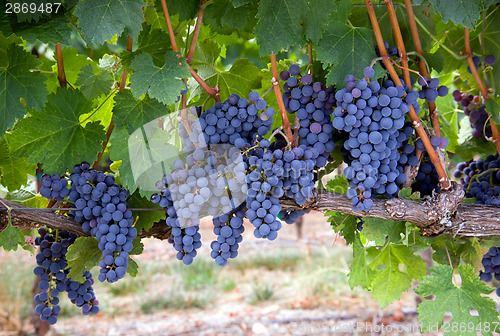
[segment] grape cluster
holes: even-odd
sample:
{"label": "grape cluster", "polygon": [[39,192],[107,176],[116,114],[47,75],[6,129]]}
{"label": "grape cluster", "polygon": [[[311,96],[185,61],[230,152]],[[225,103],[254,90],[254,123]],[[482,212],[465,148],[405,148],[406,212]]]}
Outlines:
{"label": "grape cluster", "polygon": [[[137,235],[137,231],[133,226],[132,213],[127,205],[128,191],[115,183],[115,177],[90,168],[90,164],[86,162],[73,166],[73,172],[68,178],[71,182],[70,189],[66,188],[68,181],[64,178],[57,179],[52,176],[41,179],[45,181],[52,180],[51,187],[58,181],[67,181],[62,183],[68,192],[68,199],[77,210],[71,210],[71,214],[77,222],[81,223],[84,231],[89,232],[99,240],[98,246],[102,253],[103,259],[99,264],[101,268],[98,278],[101,281],[115,282],[119,279],[124,277],[128,263],[129,253],[133,247],[132,241]],[[53,196],[55,191],[51,191],[49,197]],[[58,195],[64,195],[61,189]]]}
{"label": "grape cluster", "polygon": [[292,224],[296,222],[300,217],[311,211],[309,210],[304,210],[301,209],[297,210],[281,210],[279,213],[279,218],[284,221],[288,224]]}
{"label": "grape cluster", "polygon": [[93,288],[94,281],[92,275],[89,271],[84,271],[83,276],[85,279],[83,283],[73,281],[68,277],[65,282],[66,290],[68,294],[70,301],[78,307],[82,308],[82,315],[96,314],[99,310],[98,304],[100,304],[96,298]]}
{"label": "grape cluster", "polygon": [[482,204],[500,206],[500,160],[498,154],[493,155],[489,154],[484,160],[480,159],[470,162],[463,162],[457,165],[457,169],[454,173],[454,177],[461,178],[461,183],[464,184],[464,189],[468,198],[474,197],[477,199],[476,204]]}
{"label": "grape cluster", "polygon": [[[488,252],[484,254],[482,260],[482,264],[484,268],[484,271],[480,271],[479,276],[481,281],[488,282],[492,281],[493,277],[498,281],[500,281],[500,247],[491,247]],[[496,290],[496,294],[500,297],[500,285]]]}
{"label": "grape cluster", "polygon": [[273,152],[269,151],[270,142],[266,139],[259,140],[255,140],[250,144],[246,144],[240,148],[245,151],[247,172],[246,179],[248,186],[246,201],[247,209],[246,215],[249,220],[255,227],[254,234],[256,238],[266,238],[270,240],[276,239],[278,230],[281,228],[281,223],[277,218],[278,213],[282,210],[279,201],[279,197],[283,196],[285,192],[283,188],[284,183],[282,177],[285,172],[284,164],[284,160],[278,159],[275,155],[283,155],[282,151],[278,149]]}
{"label": "grape cluster", "polygon": [[280,74],[280,79],[286,82],[283,87],[284,88],[283,99],[285,107],[289,113],[295,114],[301,124],[298,133],[300,139],[299,144],[301,145],[314,147],[319,153],[316,163],[317,167],[323,167],[326,165],[329,153],[333,151],[335,144],[331,136],[333,129],[331,122],[331,114],[336,103],[335,96],[335,89],[333,86],[325,88],[323,84],[319,82],[312,83],[312,76],[307,74],[301,76],[299,66],[295,64],[290,66],[288,71],[282,71]]}
{"label": "grape cluster", "polygon": [[435,102],[438,96],[441,97],[445,97],[449,91],[447,87],[443,85],[440,85],[440,80],[437,78],[432,78],[428,79],[424,77],[419,77],[418,82],[422,89],[419,92],[419,99],[425,99],[429,102]]}
{"label": "grape cluster", "polygon": [[270,130],[273,122],[274,109],[268,106],[265,100],[261,98],[257,91],[251,91],[248,98],[241,98],[236,94],[232,94],[224,103],[218,102],[212,107],[203,112],[199,118],[199,120],[207,144],[229,143],[234,144],[237,139],[242,138],[247,142],[252,141],[256,134],[263,136],[267,134]]}
{"label": "grape cluster", "polygon": [[42,185],[40,189],[40,194],[44,197],[48,199],[54,199],[57,201],[61,201],[69,195],[69,189],[67,188],[68,182],[66,179],[62,179],[59,175],[55,174],[53,175],[45,174],[41,176],[40,181]]}
{"label": "grape cluster", "polygon": [[[473,62],[476,67],[480,67],[484,68],[488,66],[493,66],[496,62],[496,57],[493,55],[488,55],[484,57],[483,62],[480,57],[476,56],[475,56],[472,58]],[[470,74],[472,73],[469,66],[468,65],[467,70]]]}
{"label": "grape cluster", "polygon": [[[382,85],[377,81],[370,81],[364,78],[356,80],[354,76],[350,75],[345,78],[346,87],[336,92],[337,106],[334,112],[333,126],[337,129],[348,133],[349,138],[344,143],[345,160],[349,165],[344,171],[344,175],[348,178],[351,188],[347,191],[347,195],[352,201],[353,209],[369,211],[373,205],[372,195],[385,195],[391,198],[398,193],[400,184],[406,182],[406,176],[403,172],[405,164],[417,164],[418,160],[413,158],[414,147],[408,143],[410,135],[414,133],[412,127],[405,123],[405,114],[410,110],[410,104],[416,104],[418,94],[402,86],[395,86],[393,81],[385,80]],[[366,67],[363,74],[368,78],[374,74],[373,68]]]}
{"label": "grape cluster", "polygon": [[464,107],[464,114],[469,117],[470,124],[474,129],[472,132],[472,136],[475,138],[480,138],[484,140],[492,136],[491,126],[487,124],[489,116],[486,110],[486,107],[480,96],[466,93],[462,93],[458,90],[456,90],[452,93],[455,101],[459,102],[460,106]]}
{"label": "grape cluster", "polygon": [[[448,146],[449,142],[449,141],[445,136],[440,137],[435,135],[434,136],[430,136],[430,142],[434,149],[439,148],[444,149]],[[421,138],[419,138],[415,141],[415,145],[418,150],[422,151],[426,151],[425,145],[424,144]]]}
{"label": "grape cluster", "polygon": [[[40,236],[35,239],[35,244],[40,247],[40,251],[36,256],[37,266],[34,270],[34,274],[40,277],[40,281],[38,285],[41,292],[35,295],[34,300],[36,304],[35,311],[40,317],[41,321],[46,321],[50,324],[55,324],[60,313],[59,299],[58,294],[67,290],[69,296],[71,291],[70,284],[75,284],[79,287],[84,285],[67,278],[69,271],[66,256],[68,248],[76,239],[76,235],[65,231],[61,231],[43,228],[39,228],[38,232]],[[88,272],[86,272],[87,281],[83,284],[88,285],[86,291],[92,295],[85,296],[86,301],[71,301],[81,308],[84,315],[95,314],[99,311],[98,302],[96,299],[91,286],[93,283],[92,275]]]}
{"label": "grape cluster", "polygon": [[437,192],[441,191],[438,185],[439,181],[439,177],[435,167],[431,161],[427,159],[423,159],[420,166],[414,182],[412,185],[412,191],[414,192],[418,191],[423,196],[428,195],[432,195],[433,191]]}
{"label": "grape cluster", "polygon": [[189,226],[181,225],[175,208],[171,193],[166,184],[166,177],[164,177],[162,186],[157,183],[161,193],[152,194],[151,199],[152,203],[158,203],[161,207],[165,208],[167,213],[166,221],[166,225],[172,228],[172,236],[168,241],[173,245],[177,252],[177,259],[182,260],[185,265],[188,265],[192,263],[194,258],[197,254],[197,250],[201,245],[201,236],[199,232],[199,223]]}
{"label": "grape cluster", "polygon": [[240,209],[228,215],[226,214],[213,218],[213,223],[214,227],[213,232],[217,235],[217,240],[213,241],[210,246],[212,250],[211,253],[211,257],[215,259],[215,263],[220,266],[225,266],[228,259],[237,257],[239,244],[243,240],[242,233],[244,232],[243,219],[245,216],[245,212]]}

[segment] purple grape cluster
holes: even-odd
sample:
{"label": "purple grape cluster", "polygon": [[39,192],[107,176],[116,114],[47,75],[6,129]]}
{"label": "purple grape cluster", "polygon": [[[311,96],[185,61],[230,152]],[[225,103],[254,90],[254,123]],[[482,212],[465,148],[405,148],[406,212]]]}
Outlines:
{"label": "purple grape cluster", "polygon": [[69,189],[67,188],[68,182],[66,179],[60,177],[59,175],[55,174],[53,175],[45,174],[41,176],[40,181],[42,185],[40,189],[40,194],[44,197],[48,199],[55,199],[56,201],[60,201],[66,198],[69,194]]}
{"label": "purple grape cluster", "polygon": [[[444,149],[448,146],[449,142],[449,141],[446,137],[442,136],[442,137],[437,136],[433,135],[435,136],[430,136],[430,142],[434,149],[439,148]],[[426,151],[425,145],[424,144],[421,138],[419,138],[415,141],[415,145],[418,150],[422,151]]]}
{"label": "purple grape cluster", "polygon": [[[480,280],[484,282],[490,282],[494,277],[496,281],[500,281],[500,248],[492,246],[488,251],[488,252],[483,255],[482,260],[482,264],[484,268],[484,271],[480,271],[479,274]],[[500,285],[496,290],[496,295],[500,297]]]}
{"label": "purple grape cluster", "polygon": [[440,97],[444,97],[448,94],[449,90],[446,86],[440,84],[440,80],[437,78],[432,78],[428,79],[424,77],[418,77],[418,83],[421,87],[421,90],[419,92],[419,98],[427,100],[429,102],[435,102],[438,96]]}
{"label": "purple grape cluster", "polygon": [[55,324],[60,313],[59,299],[58,294],[67,290],[69,297],[73,287],[87,286],[86,291],[89,295],[84,296],[85,300],[72,300],[73,303],[82,308],[83,315],[95,314],[99,311],[98,302],[93,292],[92,286],[93,282],[92,276],[90,272],[84,272],[84,276],[88,279],[83,284],[73,281],[67,277],[70,270],[67,266],[66,254],[69,246],[76,240],[76,235],[69,232],[43,228],[39,228],[38,233],[40,236],[35,239],[35,244],[40,247],[40,251],[36,256],[37,266],[34,270],[34,274],[40,277],[40,281],[37,287],[42,291],[34,296],[34,300],[36,304],[35,311],[40,317],[41,321],[46,321],[50,324]]}
{"label": "purple grape cluster", "polygon": [[225,266],[229,258],[236,258],[238,254],[239,243],[243,240],[242,234],[245,229],[243,225],[243,220],[245,216],[245,212],[240,209],[227,215],[227,214],[212,218],[214,227],[213,231],[217,238],[216,240],[212,242],[210,246],[212,250],[211,255],[217,265],[221,266]]}
{"label": "purple grape cluster", "polygon": [[[133,247],[132,241],[137,235],[137,231],[133,226],[133,219],[127,203],[129,192],[116,183],[113,175],[103,173],[91,168],[89,163],[83,162],[73,167],[73,172],[67,180],[63,178],[46,177],[44,181],[52,180],[51,189],[56,181],[60,181],[67,189],[68,180],[71,182],[67,198],[77,210],[71,210],[71,214],[77,223],[81,223],[83,231],[89,232],[99,240],[98,246],[102,253],[103,258],[99,263],[101,270],[98,279],[102,281],[114,282],[124,277],[128,263],[129,253]],[[49,197],[54,197],[54,190]],[[62,189],[58,195],[63,195]]]}
{"label": "purple grape cluster", "polygon": [[85,279],[83,283],[73,281],[69,278],[67,278],[65,284],[67,293],[69,298],[71,302],[77,306],[82,308],[82,315],[96,314],[99,312],[98,301],[96,298],[93,288],[94,280],[91,273],[88,271],[84,271],[83,276]]}
{"label": "purple grape cluster", "polygon": [[[496,57],[493,55],[486,55],[482,61],[481,58],[477,56],[475,56],[472,58],[473,62],[477,69],[478,68],[484,68],[488,66],[493,66],[496,62]],[[467,68],[468,73],[472,73],[469,66]]]}
{"label": "purple grape cluster", "polygon": [[419,167],[419,169],[414,182],[412,184],[412,191],[414,192],[418,191],[423,196],[428,195],[432,195],[432,191],[439,192],[440,190],[439,185],[439,177],[436,169],[432,162],[427,159],[423,159]]}
{"label": "purple grape cluster", "polygon": [[[405,182],[404,166],[409,163],[417,164],[418,160],[408,158],[413,157],[414,147],[407,142],[413,131],[409,125],[405,123],[405,114],[410,110],[410,104],[416,104],[418,94],[402,86],[395,86],[392,80],[384,80],[381,86],[378,81],[370,81],[364,78],[356,80],[353,75],[348,75],[345,80],[347,86],[336,92],[337,106],[334,112],[333,127],[337,129],[348,133],[348,140],[344,142],[345,160],[349,165],[343,172],[348,179],[351,187],[346,194],[352,200],[353,209],[359,211],[372,209],[373,204],[372,195],[385,195],[392,198],[399,192],[399,185]],[[369,78],[374,72],[372,68],[368,67],[364,69],[365,77]]]}
{"label": "purple grape cluster", "polygon": [[454,178],[460,178],[460,182],[464,185],[464,189],[468,198],[476,198],[476,203],[489,205],[500,206],[500,160],[498,154],[493,155],[489,154],[485,159],[480,159],[469,162],[463,162],[457,165],[457,168],[454,172]]}
{"label": "purple grape cluster", "polygon": [[487,124],[489,116],[486,110],[486,107],[480,96],[465,93],[461,93],[458,89],[452,92],[454,100],[458,102],[460,106],[464,107],[464,114],[468,116],[470,121],[470,125],[475,129],[472,132],[472,136],[475,138],[480,138],[486,141],[486,139],[492,136],[491,126]]}
{"label": "purple grape cluster", "polygon": [[[248,98],[241,98],[236,94],[232,94],[224,103],[218,102],[212,107],[200,114],[199,121],[207,144],[215,145],[213,144],[226,143],[235,144],[235,141],[240,138],[244,139],[248,142],[253,140],[256,135],[264,136],[270,131],[273,121],[274,109],[268,106],[265,100],[261,98],[257,91],[251,91]],[[181,124],[182,138],[186,136]]]}
{"label": "purple grape cluster", "polygon": [[332,86],[327,88],[320,82],[312,82],[312,76],[307,74],[301,75],[299,66],[293,63],[286,72],[286,70],[280,73],[280,79],[286,82],[283,87],[284,91],[283,95],[283,99],[285,107],[288,112],[296,115],[300,122],[300,126],[298,133],[300,139],[299,144],[316,148],[320,154],[316,161],[317,167],[325,167],[330,153],[335,149],[335,144],[332,138],[331,114],[336,103],[335,96],[335,88]]}

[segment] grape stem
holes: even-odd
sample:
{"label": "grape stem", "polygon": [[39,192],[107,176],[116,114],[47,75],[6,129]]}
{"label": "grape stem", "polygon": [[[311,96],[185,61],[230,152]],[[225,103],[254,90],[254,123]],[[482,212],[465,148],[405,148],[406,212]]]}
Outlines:
{"label": "grape stem", "polygon": [[190,64],[193,58],[194,53],[196,44],[201,26],[201,24],[205,9],[205,5],[204,7],[205,0],[200,0],[200,6],[197,19],[196,21],[195,28],[193,32],[193,37],[190,44],[189,51],[187,57],[187,63]]}
{"label": "grape stem", "polygon": [[309,75],[311,75],[314,79],[313,70],[313,63],[314,63],[313,59],[312,44],[309,44],[308,47],[309,66]]}
{"label": "grape stem", "polygon": [[56,45],[56,55],[57,63],[58,75],[58,79],[59,83],[62,88],[67,88],[67,82],[65,72],[63,58],[62,50],[62,46],[59,42]]}
{"label": "grape stem", "polygon": [[[488,91],[483,83],[475,65],[472,58],[472,54],[470,45],[469,28],[465,27],[464,30],[464,45],[465,49],[464,53],[470,70],[479,88],[480,92],[486,102],[490,97]],[[500,136],[497,125],[491,117],[490,113],[487,111],[490,118],[490,123],[492,131],[492,141],[495,145],[499,154],[500,152]]]}
{"label": "grape stem", "polygon": [[[421,44],[413,10],[411,4],[411,0],[404,0],[408,19],[412,36],[412,38],[415,50],[419,55],[423,55],[423,50]],[[436,136],[441,137],[441,132],[440,128],[439,115],[438,111],[434,102],[429,102],[428,100],[429,113],[431,120],[432,125]],[[428,79],[430,76],[427,70],[425,59],[421,56],[417,56],[417,63],[419,67],[421,74]]]}
{"label": "grape stem", "polygon": [[[451,186],[450,180],[448,179],[446,171],[443,166],[426,133],[422,126],[418,116],[411,104],[410,106],[409,114],[413,125],[419,137],[421,138],[430,158],[436,169],[438,174],[441,187],[442,190],[448,190]],[[367,6],[367,10],[377,42],[381,57],[382,57],[382,61],[396,86],[402,86],[401,80],[389,59],[387,52],[374,9],[371,0],[364,0]]]}
{"label": "grape stem", "polygon": [[[163,10],[169,36],[173,52],[181,53],[177,45],[170,18],[167,7],[166,0],[161,0]],[[202,78],[197,74],[189,64],[191,60],[188,63],[188,67],[191,73],[192,77],[196,80],[206,93],[212,97],[217,101],[221,101],[217,91],[212,88],[206,84]],[[194,52],[194,47],[197,41],[193,35],[193,40],[190,42],[193,47],[193,54]],[[197,26],[199,21],[201,27],[201,19],[197,21]],[[198,30],[199,33],[199,27]]]}
{"label": "grape stem", "polygon": [[272,74],[271,83],[273,86],[282,120],[283,126],[286,135],[287,143],[295,145],[291,128],[290,123],[288,119],[286,110],[284,106],[282,95],[278,78],[276,58],[274,52],[271,52],[271,62]]}

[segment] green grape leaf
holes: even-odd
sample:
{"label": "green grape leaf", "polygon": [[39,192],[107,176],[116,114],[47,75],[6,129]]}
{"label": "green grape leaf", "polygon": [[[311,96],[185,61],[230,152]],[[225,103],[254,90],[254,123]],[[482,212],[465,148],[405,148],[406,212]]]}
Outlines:
{"label": "green grape leaf", "polygon": [[278,53],[282,48],[286,50],[292,46],[300,46],[305,45],[306,41],[303,35],[303,27],[297,23],[301,21],[304,13],[308,13],[308,8],[305,0],[261,0],[259,6],[257,15],[258,21],[254,33],[257,37],[257,41],[260,48],[260,56],[270,54],[271,52]]}
{"label": "green grape leaf", "polygon": [[[414,255],[410,248],[404,245],[396,244],[388,244],[382,248],[371,247],[367,249],[369,257],[373,259],[369,266],[376,272],[372,282],[373,296],[382,308],[400,298],[402,293],[410,287],[412,279],[421,280],[426,274],[427,268],[424,261],[421,257]],[[404,265],[405,273],[400,270],[400,265]]]}
{"label": "green grape leaf", "polygon": [[28,174],[35,175],[36,165],[32,164],[28,164],[26,157],[16,157],[12,155],[8,142],[4,139],[0,137],[0,167],[2,175],[2,185],[6,187],[10,191],[16,190],[27,184],[28,180]]}
{"label": "green grape leaf", "polygon": [[220,34],[230,35],[236,30],[243,31],[245,30],[251,33],[255,22],[255,13],[257,9],[256,3],[235,7],[229,0],[220,0],[213,3],[206,8],[203,18],[203,22],[210,26],[212,30]]}
{"label": "green grape leaf", "polygon": [[392,221],[383,219],[373,218],[365,218],[363,226],[363,233],[368,240],[374,241],[376,245],[384,245],[388,237],[390,242],[396,243],[402,241],[402,235],[404,235],[406,231],[405,227],[405,223],[400,221]]}
{"label": "green grape leaf", "polygon": [[135,99],[130,91],[118,92],[115,98],[116,103],[113,110],[113,118],[115,121],[117,127],[121,128],[122,126],[126,126],[130,134],[138,128],[153,120],[166,115],[169,111],[168,107],[159,102],[155,99],[151,98],[147,95],[144,99],[140,100]]}
{"label": "green grape leaf", "polygon": [[449,144],[445,150],[454,153],[457,145],[458,147],[458,134],[459,130],[458,123],[458,114],[456,110],[456,103],[453,98],[454,97],[450,94],[447,95],[436,100],[436,106],[439,112],[440,125],[442,136],[446,137],[449,141]]}
{"label": "green grape leaf", "polygon": [[18,122],[14,130],[10,135],[9,140],[12,153],[19,156],[27,156],[30,163],[43,163],[44,171],[49,174],[58,173],[70,168],[77,162],[86,161],[93,163],[101,149],[102,143],[106,138],[103,127],[96,122],[89,123],[84,127],[80,124],[79,116],[89,111],[92,106],[91,102],[85,98],[81,92],[77,90],[59,88],[55,94],[49,94],[44,110],[39,111],[33,110],[30,116]]}
{"label": "green grape leaf", "polygon": [[[439,328],[444,324],[444,314],[448,312],[452,313],[452,320],[448,322],[452,326],[454,322],[459,325],[467,325],[472,324],[475,328],[457,329],[449,328],[444,335],[477,335],[476,327],[490,325],[490,329],[483,328],[479,331],[483,335],[493,335],[493,331],[498,327],[498,312],[495,308],[496,302],[490,298],[483,296],[491,293],[493,289],[489,287],[479,279],[471,265],[460,265],[457,270],[461,280],[461,284],[457,286],[453,281],[453,268],[446,265],[436,265],[430,269],[430,275],[426,276],[420,283],[415,292],[419,295],[424,296],[435,295],[435,300],[425,300],[418,305],[419,321],[423,327],[422,332],[429,332],[432,326]],[[478,312],[472,316],[471,309],[475,309]]]}
{"label": "green grape leaf", "polygon": [[134,57],[142,53],[146,53],[152,56],[154,64],[159,67],[163,66],[165,59],[165,55],[171,48],[169,37],[167,33],[159,29],[152,29],[151,26],[147,25],[142,30],[137,41],[138,45],[137,49],[132,52],[125,51],[121,59],[123,64],[126,68],[130,68],[130,64]]}
{"label": "green grape leaf", "polygon": [[351,269],[349,275],[349,284],[352,290],[358,285],[365,289],[370,289],[372,280],[375,272],[367,265],[366,254],[366,250],[361,241],[360,236],[358,232],[355,233],[355,238],[353,242],[353,260],[351,265]]}
{"label": "green grape leaf", "polygon": [[320,40],[322,35],[324,31],[324,28],[328,21],[328,18],[332,10],[336,8],[337,3],[334,2],[333,4],[331,0],[307,0],[308,11],[307,15],[302,15],[305,36],[311,40],[316,43]]}
{"label": "green grape leaf", "polygon": [[133,211],[133,217],[136,219],[135,228],[139,231],[143,230],[148,231],[154,224],[162,219],[165,219],[165,211],[155,211],[155,209],[162,209],[159,205],[151,202],[148,198],[141,196],[138,192],[134,192],[129,198],[128,203],[130,208],[146,208],[154,209],[151,211]]}
{"label": "green grape leaf", "polygon": [[102,70],[96,74],[94,74],[93,68],[90,64],[83,67],[78,77],[76,84],[80,86],[81,92],[89,99],[93,99],[99,96],[104,93],[108,93],[110,90],[113,83],[113,77],[108,71]]}
{"label": "green grape leaf", "polygon": [[328,217],[327,221],[331,223],[330,224],[333,230],[337,232],[340,227],[340,232],[343,237],[348,245],[353,243],[357,229],[358,218],[356,216],[337,212],[330,211],[326,211],[324,215]]}
{"label": "green grape leaf", "polygon": [[412,192],[411,186],[406,188],[404,188],[399,191],[398,196],[399,199],[403,199],[417,201],[421,198],[420,193],[421,192]]}
{"label": "green grape leaf", "polygon": [[134,259],[130,258],[126,261],[128,262],[128,266],[126,270],[126,271],[130,276],[134,278],[137,276],[139,267],[137,263]]}
{"label": "green grape leaf", "polygon": [[0,35],[0,133],[3,134],[8,129],[12,127],[17,119],[23,119],[25,112],[25,108],[21,102],[21,98],[25,100],[27,108],[41,108],[45,102],[48,92],[44,84],[45,78],[40,72],[31,72],[30,69],[36,69],[40,63],[35,56],[27,52],[20,46],[15,43],[10,43]]}
{"label": "green grape leaf", "polygon": [[480,13],[483,9],[482,4],[482,0],[429,0],[434,5],[434,9],[439,13],[440,13],[445,23],[450,20],[456,25],[460,24],[473,30],[475,29],[475,25],[477,21],[480,17]]}
{"label": "green grape leaf", "polygon": [[[372,59],[377,57],[375,53],[370,30],[366,28],[349,26],[345,24],[340,24],[336,21],[327,26],[322,38],[317,44],[318,59],[324,62],[335,65],[331,69],[326,77],[328,85],[334,84],[343,85],[345,77],[349,74],[353,75],[357,78],[362,78],[364,67],[369,66]],[[377,71],[380,66],[377,64],[373,67]]]}
{"label": "green grape leaf", "polygon": [[[10,219],[7,226],[4,230],[0,232],[0,246],[6,251],[17,251],[18,246],[24,246],[26,243],[24,236],[28,231],[22,231],[12,225]],[[32,235],[29,232],[28,235]]]}
{"label": "green grape leaf", "polygon": [[451,260],[452,265],[458,265],[461,261],[463,256],[467,254],[476,253],[475,249],[470,239],[463,238],[459,237],[454,237],[451,235],[441,235],[441,236],[429,239],[429,240],[434,251],[433,255],[433,259],[437,262],[445,265],[449,265]]}
{"label": "green grape leaf", "polygon": [[500,96],[496,95],[498,96],[494,96],[490,97],[493,98],[486,101],[486,109],[491,115],[495,123],[500,123],[500,103],[499,105],[500,100]]}
{"label": "green grape leaf", "polygon": [[34,22],[29,23],[25,22],[12,24],[11,28],[14,33],[20,36],[29,43],[34,44],[37,40],[43,43],[52,44],[54,45],[58,43],[65,46],[71,46],[71,34],[72,30],[71,21],[63,14],[58,15],[47,19],[43,19],[36,23]]}
{"label": "green grape leaf", "polygon": [[185,85],[180,79],[190,77],[190,72],[184,58],[178,58],[175,52],[169,51],[164,56],[165,62],[163,66],[159,67],[154,64],[152,56],[144,53],[137,56],[132,60],[131,67],[135,72],[130,76],[131,88],[135,97],[138,98],[142,95],[148,92],[150,96],[167,105],[174,103],[180,95],[181,90],[185,90]]}
{"label": "green grape leaf", "polygon": [[142,254],[143,250],[144,250],[144,246],[142,242],[140,237],[137,237],[133,239],[133,249],[128,253],[131,255],[138,255]]}
{"label": "green grape leaf", "polygon": [[[68,83],[72,84],[76,84],[78,76],[80,73],[82,68],[88,65],[93,65],[92,61],[82,54],[78,54],[78,50],[74,48],[63,48],[62,51],[64,63],[66,79]],[[56,91],[59,86],[59,82],[57,78],[57,65],[53,65],[53,63],[44,63],[40,70],[51,71],[53,72],[45,74],[48,78],[47,87],[51,93]]]}
{"label": "green grape leaf", "polygon": [[73,244],[68,247],[68,251],[66,255],[68,266],[67,268],[70,269],[68,276],[70,278],[74,281],[80,282],[80,283],[84,281],[83,274],[84,271],[89,271],[98,264],[102,258],[102,253],[98,247],[98,240],[94,237],[78,237]]}
{"label": "green grape leaf", "polygon": [[340,193],[345,194],[349,188],[349,184],[348,180],[345,176],[341,175],[338,175],[328,181],[327,181],[325,189],[332,192]]}
{"label": "green grape leaf", "polygon": [[133,39],[137,39],[142,28],[142,24],[144,20],[142,9],[145,5],[144,0],[102,0],[97,2],[88,0],[83,0],[78,3],[74,12],[79,19],[78,25],[80,26],[85,37],[88,43],[103,44],[106,40],[110,41],[114,35],[120,36],[126,28],[129,36]]}
{"label": "green grape leaf", "polygon": [[132,195],[137,190],[137,186],[134,177],[130,160],[129,154],[128,143],[130,135],[125,128],[120,128],[116,127],[112,133],[109,148],[111,161],[112,160],[116,162],[121,161],[121,163],[118,169],[120,176],[121,183]]}
{"label": "green grape leaf", "polygon": [[[223,99],[227,99],[233,93],[237,94],[241,97],[247,97],[250,91],[260,88],[262,76],[259,68],[258,68],[247,59],[240,58],[236,60],[228,71],[220,71],[216,69],[211,65],[206,63],[198,63],[197,65],[198,73],[211,88],[218,84],[220,89],[220,95]],[[190,82],[195,88],[192,92],[192,96],[200,95],[201,105],[204,105],[210,98],[202,88],[191,78]],[[279,118],[276,113],[275,117]]]}

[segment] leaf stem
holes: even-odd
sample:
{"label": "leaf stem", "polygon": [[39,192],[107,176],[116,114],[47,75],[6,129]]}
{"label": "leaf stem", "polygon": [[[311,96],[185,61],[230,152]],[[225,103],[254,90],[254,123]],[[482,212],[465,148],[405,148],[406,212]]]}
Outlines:
{"label": "leaf stem", "polygon": [[285,132],[288,143],[294,144],[294,141],[291,128],[290,123],[288,119],[286,110],[284,106],[281,90],[278,78],[276,59],[274,52],[271,52],[271,60],[272,76],[271,83],[273,86],[280,112],[282,118],[283,128]]}
{"label": "leaf stem", "polygon": [[62,46],[59,42],[56,45],[56,54],[58,73],[58,79],[59,83],[62,88],[67,88],[67,82],[64,67],[62,50]]}
{"label": "leaf stem", "polygon": [[463,58],[464,57],[462,57],[450,49],[445,45],[430,32],[422,23],[418,18],[414,16],[415,21],[416,21],[421,28],[430,36],[432,40],[436,43],[442,48],[452,55],[454,58],[459,60]]}
{"label": "leaf stem", "polygon": [[313,59],[312,44],[309,44],[308,47],[309,65],[309,76],[310,74],[313,78],[313,64],[314,60]]}
{"label": "leaf stem", "polygon": [[[412,105],[410,105],[409,114],[414,128],[419,136],[422,140],[430,158],[436,169],[438,174],[442,190],[447,190],[451,187],[451,183],[447,176],[447,174],[426,133],[419,119],[419,118]],[[382,60],[385,66],[396,86],[401,86],[402,84],[400,79],[392,64],[389,59],[387,52],[374,9],[371,0],[365,0],[367,10],[375,36]]]}
{"label": "leaf stem", "polygon": [[166,1],[167,0],[161,0],[162,7],[164,14],[171,44],[173,50],[178,53],[180,51],[176,44],[175,37],[172,26],[167,6]]}
{"label": "leaf stem", "polygon": [[[483,97],[485,101],[490,99],[490,97],[487,89],[482,81],[480,76],[474,63],[472,57],[472,53],[470,43],[469,28],[465,27],[464,30],[464,45],[465,49],[464,53],[470,70],[479,88],[480,92]],[[496,124],[491,117],[490,113],[487,111],[490,118],[490,123],[492,131],[492,141],[495,145],[499,154],[500,152],[500,135]]]}
{"label": "leaf stem", "polygon": [[[423,51],[420,40],[417,26],[415,21],[415,17],[411,3],[411,0],[404,0],[408,19],[412,36],[412,38],[415,50],[418,54],[423,55]],[[434,102],[428,102],[429,109],[429,113],[431,118],[431,122],[436,136],[440,137],[441,133],[439,119],[439,115],[438,111]],[[417,63],[419,67],[421,74],[428,79],[430,78],[426,65],[424,61],[423,57],[417,56]]]}
{"label": "leaf stem", "polygon": [[196,20],[195,28],[194,30],[192,39],[190,44],[189,51],[187,57],[187,63],[190,64],[193,58],[194,53],[201,26],[202,20],[204,14],[205,8],[204,4],[205,0],[200,0],[200,6],[197,19]]}

